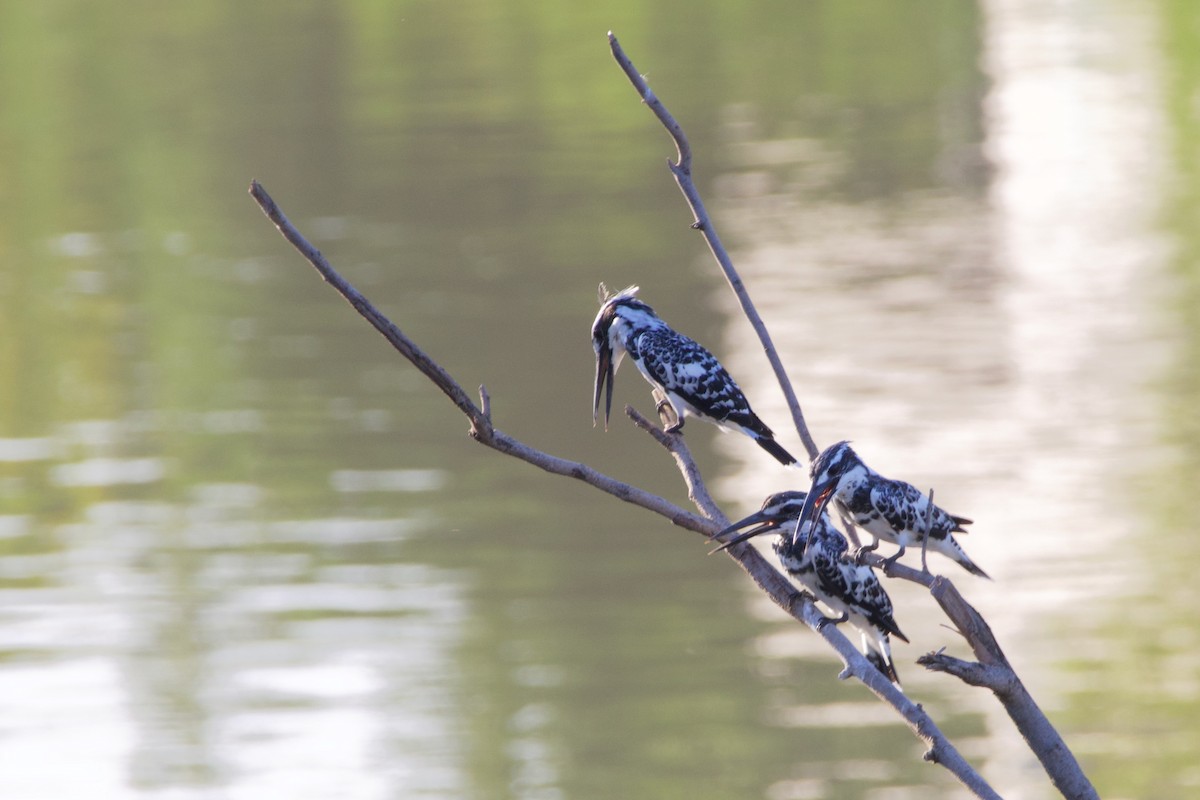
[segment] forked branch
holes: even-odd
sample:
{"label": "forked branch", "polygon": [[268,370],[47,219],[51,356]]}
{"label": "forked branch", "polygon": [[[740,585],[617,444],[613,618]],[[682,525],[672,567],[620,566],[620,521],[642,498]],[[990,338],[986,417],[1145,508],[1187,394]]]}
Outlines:
{"label": "forked branch", "polygon": [[[920,662],[929,669],[948,672],[971,684],[991,687],[1059,790],[1069,799],[1088,800],[1098,795],[1065,744],[1011,668],[982,617],[963,600],[949,580],[931,575],[926,569],[926,541],[922,541],[922,572],[873,557],[867,562],[880,567],[891,577],[902,577],[925,585],[973,648],[981,663],[974,664],[945,656],[940,652],[923,657]],[[799,403],[768,333],[707,214],[692,177],[691,148],[681,126],[661,102],[628,57],[612,32],[607,35],[613,56],[642,99],[667,130],[677,147],[677,161],[667,163],[694,215],[693,227],[700,230],[761,342],[789,406],[799,436],[812,460],[819,451],[807,428]],[[968,774],[954,773],[980,796],[991,791],[973,770]]]}
{"label": "forked branch", "polygon": [[[286,239],[315,267],[321,276],[457,406],[470,422],[470,435],[484,445],[527,462],[549,473],[570,477],[665,517],[676,525],[709,537],[730,523],[712,499],[681,435],[665,434],[631,408],[626,409],[633,423],[656,439],[674,458],[700,516],[657,496],[599,472],[582,463],[550,455],[510,436],[494,427],[487,390],[479,386],[480,405],[476,405],[459,383],[342,277],[289,221],[258,181],[252,182],[249,192]],[[978,662],[964,661],[937,651],[918,660],[929,669],[953,674],[969,684],[990,688],[1004,705],[1064,797],[1089,800],[1097,795],[1068,749],[1028,693],[997,644],[987,624],[946,579],[870,556],[868,562],[889,574],[925,585],[975,652]],[[925,759],[942,765],[979,798],[999,797],[945,737],[925,711],[892,686],[819,611],[808,594],[801,593],[751,546],[743,543],[726,550],[777,605],[822,636],[845,663],[841,677],[855,677],[895,710],[928,746]],[[819,452],[808,430],[797,399],[769,335],[708,216],[692,179],[691,150],[681,126],[659,101],[610,32],[609,40],[613,55],[642,98],[666,128],[677,146],[677,160],[668,165],[694,214],[694,227],[701,231],[736,297],[759,337],[787,401],[796,429],[811,459]]]}
{"label": "forked branch", "polygon": [[[630,416],[671,452],[687,481],[691,497],[708,517],[694,515],[662,498],[601,473],[581,463],[553,456],[523,443],[495,428],[489,415],[473,403],[457,381],[346,281],[291,223],[259,182],[253,181],[249,192],[281,233],[347,301],[463,411],[471,422],[470,435],[482,444],[525,461],[548,472],[578,479],[614,496],[664,516],[676,525],[711,537],[730,523],[711,499],[681,436],[663,434],[634,411]],[[927,744],[926,760],[942,764],[980,798],[999,797],[953,746],[920,705],[913,703],[882,676],[833,624],[818,611],[809,595],[801,593],[751,546],[745,543],[726,550],[777,605],[821,635],[845,663],[842,677],[855,677],[898,712],[915,734]],[[482,405],[490,405],[486,391],[481,389]]]}

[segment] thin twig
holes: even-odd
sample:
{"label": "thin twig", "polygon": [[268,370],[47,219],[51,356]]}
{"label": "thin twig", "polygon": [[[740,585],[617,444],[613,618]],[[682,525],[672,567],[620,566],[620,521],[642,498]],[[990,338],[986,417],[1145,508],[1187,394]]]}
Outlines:
{"label": "thin twig", "polygon": [[442,367],[431,359],[335,271],[318,249],[305,239],[286,217],[257,180],[251,182],[250,192],[266,216],[275,224],[282,234],[317,270],[326,282],[330,284],[402,354],[422,372],[458,406],[472,423],[472,429],[485,436],[491,425],[465,392]]}
{"label": "thin twig", "polygon": [[479,387],[480,403],[481,414],[490,424],[491,420],[491,413],[490,396],[485,386],[482,383]]}
{"label": "thin twig", "polygon": [[670,452],[675,460],[688,489],[689,498],[709,520],[721,520],[726,526],[729,522],[708,491],[699,470],[692,457],[683,436],[677,433],[669,434],[655,426],[630,405],[626,405],[625,411],[635,425],[645,431]]}
{"label": "thin twig", "polygon": [[1012,676],[1010,672],[991,666],[984,665],[978,662],[962,660],[945,654],[943,648],[935,652],[932,652],[918,658],[917,663],[932,671],[938,671],[950,674],[971,685],[990,689],[995,692],[1011,690],[1010,684]]}
{"label": "thin twig", "polygon": [[608,38],[613,56],[642,99],[668,131],[677,148],[677,160],[667,164],[694,215],[693,227],[702,233],[747,318],[758,336],[784,395],[798,434],[811,460],[816,458],[819,451],[808,429],[799,402],[770,336],[726,250],[719,238],[692,179],[691,147],[680,125],[653,92],[621,47],[615,35],[609,31]]}

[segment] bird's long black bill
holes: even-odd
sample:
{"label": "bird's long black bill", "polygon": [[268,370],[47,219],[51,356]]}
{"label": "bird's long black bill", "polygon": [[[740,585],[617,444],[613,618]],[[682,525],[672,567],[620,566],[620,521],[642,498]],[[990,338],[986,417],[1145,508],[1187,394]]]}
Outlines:
{"label": "bird's long black bill", "polygon": [[610,417],[613,397],[613,388],[615,371],[611,348],[606,345],[599,348],[597,352],[597,365],[594,389],[593,426],[597,425],[602,393],[606,394],[604,419],[605,429],[607,430]]}
{"label": "bird's long black bill", "polygon": [[727,549],[762,534],[776,530],[778,526],[777,522],[772,516],[756,512],[709,537],[709,542],[747,526],[755,526],[710,551],[710,555]]}
{"label": "bird's long black bill", "polygon": [[734,538],[709,551],[709,555],[721,552],[757,536],[775,530],[775,525],[764,525],[741,534]]}
{"label": "bird's long black bill", "polygon": [[808,493],[797,521],[796,527],[793,533],[793,547],[798,546],[804,537],[805,547],[812,537],[802,536],[808,525],[815,525],[831,498],[837,482],[832,480],[820,484],[814,483]]}

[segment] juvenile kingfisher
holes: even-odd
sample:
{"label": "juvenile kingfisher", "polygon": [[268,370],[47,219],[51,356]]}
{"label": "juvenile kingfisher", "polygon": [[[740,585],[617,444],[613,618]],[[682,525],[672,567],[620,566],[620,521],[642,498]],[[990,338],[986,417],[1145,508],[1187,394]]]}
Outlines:
{"label": "juvenile kingfisher", "polygon": [[626,352],[653,389],[661,411],[669,406],[675,420],[665,431],[672,434],[683,428],[685,415],[690,414],[714,424],[723,430],[736,430],[750,437],[783,465],[795,464],[797,460],[776,442],[772,432],[751,409],[743,393],[726,370],[708,350],[690,338],[673,330],[646,304],[635,297],[639,287],[633,286],[608,297],[601,284],[601,307],[592,327],[592,342],[596,357],[593,421],[597,424],[602,391],[605,395],[605,424],[607,428],[611,410],[615,372]]}
{"label": "juvenile kingfisher", "polygon": [[927,549],[949,557],[971,573],[986,578],[990,577],[968,557],[954,537],[955,532],[967,533],[963,526],[971,523],[970,519],[952,515],[930,501],[928,497],[911,484],[883,477],[864,463],[845,440],[826,448],[812,463],[811,471],[813,482],[797,526],[797,535],[835,497],[856,523],[875,538],[863,551],[875,550],[880,539],[899,545],[898,552],[884,561],[889,566],[902,556],[908,546],[920,547],[928,531]]}
{"label": "juvenile kingfisher", "polygon": [[863,654],[881,673],[899,687],[900,683],[891,654],[890,635],[909,642],[894,620],[892,602],[872,568],[857,563],[847,555],[848,547],[845,537],[834,526],[828,515],[822,511],[814,532],[811,527],[797,538],[794,534],[808,495],[800,491],[786,491],[767,496],[759,511],[722,530],[714,538],[752,526],[717,549],[722,550],[759,535],[772,532],[777,534],[773,546],[780,563],[791,576],[825,605],[841,615],[834,622],[848,621],[861,633]]}

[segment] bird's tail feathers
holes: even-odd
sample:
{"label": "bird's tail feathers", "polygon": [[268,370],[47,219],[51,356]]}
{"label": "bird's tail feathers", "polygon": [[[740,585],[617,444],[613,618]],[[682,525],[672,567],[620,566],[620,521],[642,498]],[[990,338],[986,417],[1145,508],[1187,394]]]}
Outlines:
{"label": "bird's tail feathers", "polygon": [[770,436],[755,435],[754,438],[758,445],[782,464],[785,466],[789,466],[797,464],[797,459],[793,456]]}
{"label": "bird's tail feathers", "polygon": [[944,542],[943,554],[949,557],[969,572],[980,577],[991,580],[990,576],[969,557],[953,537],[947,536]]}
{"label": "bird's tail feathers", "polygon": [[883,634],[876,638],[869,636],[865,631],[862,635],[863,653],[868,661],[897,687],[901,689],[901,683],[891,653],[887,635]]}
{"label": "bird's tail feathers", "polygon": [[990,576],[970,559],[965,554],[961,554],[960,558],[956,559],[959,564],[968,571],[975,575],[986,579],[991,580]]}

